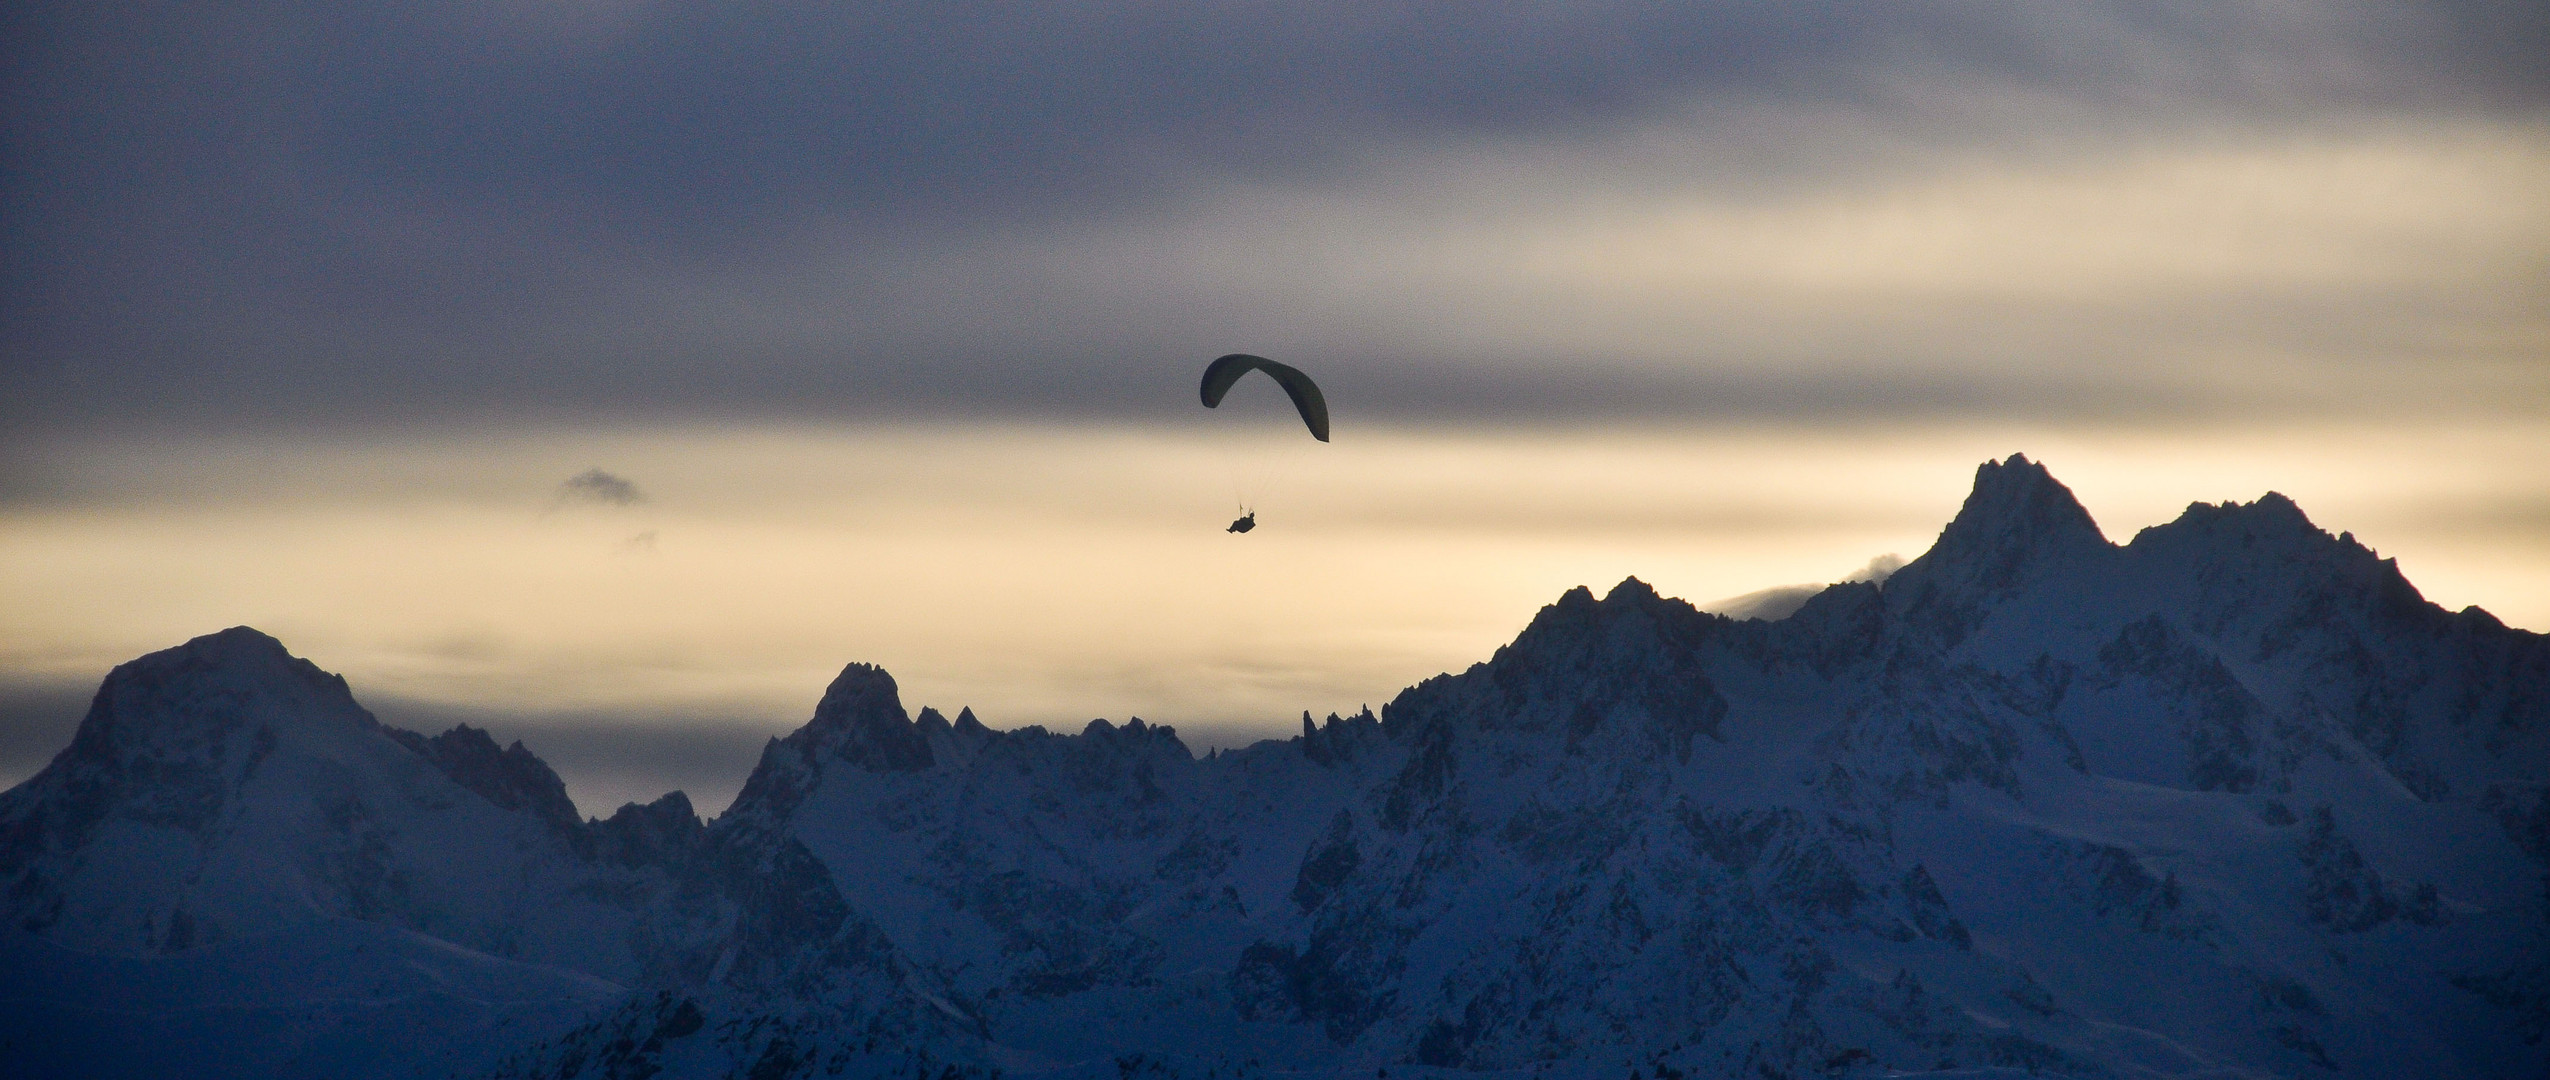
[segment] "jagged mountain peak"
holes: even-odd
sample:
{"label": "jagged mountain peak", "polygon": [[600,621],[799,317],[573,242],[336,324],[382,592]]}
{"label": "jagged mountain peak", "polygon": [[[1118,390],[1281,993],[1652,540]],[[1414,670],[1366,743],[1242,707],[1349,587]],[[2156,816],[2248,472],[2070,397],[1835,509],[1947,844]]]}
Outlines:
{"label": "jagged mountain peak", "polygon": [[1933,576],[1950,570],[1989,590],[2005,587],[2025,573],[2030,565],[2048,556],[2109,547],[2105,537],[2071,491],[2040,464],[2016,453],[2001,461],[1987,461],[1978,466],[1972,490],[1935,545],[1919,562],[1927,564]]}
{"label": "jagged mountain peak", "polygon": [[[2177,519],[2142,530],[2135,539],[2148,535],[2162,537],[2185,533],[2269,540],[2290,543],[2323,543],[2333,538],[2311,521],[2299,505],[2283,494],[2271,490],[2252,502],[2190,503]],[[2345,543],[2353,544],[2351,533]]]}
{"label": "jagged mountain peak", "polygon": [[2314,524],[2291,499],[2271,491],[2251,503],[2193,503],[2175,520],[2142,530],[2126,549],[2133,559],[2155,567],[2179,567],[2191,575],[2199,617],[2216,624],[2243,620],[2263,626],[2279,617],[2317,618],[2324,610],[2353,610],[2361,617],[2403,628],[2438,629],[2446,613],[2428,602],[2398,569],[2396,560],[2380,556],[2347,533],[2332,535]]}
{"label": "jagged mountain peak", "polygon": [[854,662],[846,665],[840,674],[829,684],[815,711],[811,723],[818,727],[857,722],[868,717],[890,715],[899,722],[909,722],[899,698],[899,687],[889,672],[875,665]]}
{"label": "jagged mountain peak", "polygon": [[[1405,690],[1384,707],[1379,728],[1410,744],[1468,737],[1468,733],[1503,730],[1533,739],[1552,732],[1570,749],[1590,739],[1624,737],[1686,761],[1697,737],[1714,739],[1725,705],[1698,665],[1710,643],[1751,633],[1723,616],[1704,613],[1684,601],[1662,596],[1633,576],[1598,601],[1580,587],[1541,610],[1513,642],[1497,651],[1489,662],[1456,675],[1443,675]],[[1399,820],[1408,806],[1403,798],[1384,816]],[[1411,767],[1428,774],[1434,767],[1421,762]]]}
{"label": "jagged mountain peak", "polygon": [[1122,725],[1113,724],[1103,718],[1092,719],[1083,729],[1080,738],[1091,746],[1116,748],[1120,751],[1141,754],[1163,749],[1171,751],[1175,756],[1192,757],[1172,725],[1150,724],[1138,717],[1131,717]]}
{"label": "jagged mountain peak", "polygon": [[2266,558],[2279,561],[2310,563],[2325,572],[2351,570],[2357,574],[2368,573],[2386,562],[2349,533],[2333,535],[2317,526],[2292,499],[2271,490],[2253,502],[2190,503],[2177,519],[2141,530],[2129,546],[2136,550],[2181,559]]}
{"label": "jagged mountain peak", "polygon": [[1623,579],[1599,599],[1585,585],[1571,588],[1537,614],[1524,633],[1527,637],[1536,629],[1546,632],[1557,628],[1619,618],[1635,613],[1678,619],[1701,615],[1697,608],[1683,600],[1664,596],[1643,580],[1631,575]]}
{"label": "jagged mountain peak", "polygon": [[684,792],[673,791],[648,804],[626,803],[607,820],[599,820],[591,824],[597,856],[623,866],[667,865],[678,861],[681,854],[694,848],[706,829]]}
{"label": "jagged mountain peak", "polygon": [[931,768],[937,760],[931,745],[932,728],[916,722],[903,708],[895,679],[881,667],[853,661],[831,682],[807,724],[785,736],[771,739],[727,814],[733,818],[777,821],[786,818],[818,784],[828,762],[839,761],[874,772],[917,772]]}
{"label": "jagged mountain peak", "polygon": [[807,726],[791,740],[803,735],[820,745],[820,751],[875,771],[919,771],[934,763],[926,735],[902,707],[896,682],[882,667],[851,662],[830,685]]}
{"label": "jagged mountain peak", "polygon": [[1628,576],[1617,584],[1604,596],[1604,602],[1642,605],[1663,599],[1651,585],[1634,576]]}
{"label": "jagged mountain peak", "polygon": [[1566,612],[1586,611],[1609,607],[1642,607],[1660,603],[1687,606],[1683,601],[1662,597],[1652,585],[1633,575],[1624,578],[1598,599],[1589,587],[1580,585],[1569,589],[1544,610]]}
{"label": "jagged mountain peak", "polygon": [[1569,663],[1572,656],[1622,647],[1626,641],[1670,642],[1683,647],[1732,620],[1700,611],[1685,600],[1663,596],[1645,582],[1633,576],[1624,579],[1599,600],[1583,585],[1570,589],[1557,600],[1541,609],[1512,643],[1497,652],[1490,665],[1507,669]]}
{"label": "jagged mountain peak", "polygon": [[1952,648],[1977,630],[1998,602],[2068,568],[2113,555],[2118,549],[2109,543],[2073,493],[2042,465],[2014,453],[2007,459],[1980,464],[1971,493],[1930,550],[1886,579],[1881,586],[1888,607],[1908,625],[1918,628],[1941,644]]}
{"label": "jagged mountain peak", "polygon": [[1629,577],[1598,601],[1587,587],[1573,587],[1554,602],[1542,608],[1510,644],[1498,649],[1487,666],[1490,676],[1510,685],[1530,672],[1572,672],[1621,649],[1646,650],[1666,641],[1685,646],[1707,631],[1708,625],[1727,622],[1722,617],[1704,614],[1682,600],[1664,597],[1636,577]]}

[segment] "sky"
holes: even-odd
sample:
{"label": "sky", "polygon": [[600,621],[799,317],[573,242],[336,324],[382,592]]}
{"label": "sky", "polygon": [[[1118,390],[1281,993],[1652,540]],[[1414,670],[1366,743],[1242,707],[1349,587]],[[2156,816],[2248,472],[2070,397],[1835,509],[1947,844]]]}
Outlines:
{"label": "sky", "polygon": [[[468,721],[543,754],[588,814],[679,786],[711,813],[732,796],[763,740],[799,725],[844,662],[883,664],[914,706],[971,707],[994,728],[1143,716],[1203,747],[1245,744],[1483,659],[1565,588],[1637,577],[1701,604],[1864,573],[1926,549],[1983,461],[2019,451],[2050,465],[2118,542],[2186,507],[2279,491],[2385,554],[2432,600],[2550,631],[2550,63],[2550,10],[2536,3],[1357,3],[686,5],[635,0],[8,7],[0,35],[0,784],[28,776],[62,746],[108,667],[230,625],[254,625],[337,673],[387,722],[429,731]],[[1234,350],[1294,363],[1326,387],[1336,440],[1310,442],[1263,379],[1208,412],[1193,397],[1202,364]],[[1242,538],[1221,529],[1246,504],[1262,526]]]}

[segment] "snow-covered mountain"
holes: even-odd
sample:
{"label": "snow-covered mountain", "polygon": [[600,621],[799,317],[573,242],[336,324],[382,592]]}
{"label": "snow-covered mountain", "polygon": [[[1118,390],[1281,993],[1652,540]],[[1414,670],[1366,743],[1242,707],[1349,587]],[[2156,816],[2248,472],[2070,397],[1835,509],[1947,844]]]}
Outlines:
{"label": "snow-covered mountain", "polygon": [[498,958],[530,959],[617,980],[638,978],[644,962],[631,940],[638,909],[669,884],[659,865],[604,857],[618,840],[665,816],[682,829],[698,824],[680,795],[591,826],[579,820],[557,776],[520,744],[500,750],[484,732],[463,726],[431,739],[380,725],[354,701],[344,681],[286,653],[280,642],[236,627],[124,665],[108,677],[72,743],[40,774],[0,798],[0,854],[12,925],[69,949],[123,956],[165,955],[336,918],[412,930]]}
{"label": "snow-covered mountain", "polygon": [[2550,1065],[2550,639],[2426,604],[2388,561],[2315,527],[2285,498],[2207,507],[2115,546],[2046,470],[2017,456],[1981,467],[1974,493],[1931,551],[1881,582],[1834,585],[1779,622],[1710,616],[1636,582],[1564,595],[1489,662],[1409,688],[1379,714],[1304,722],[1301,737],[1195,758],[1169,729],[1131,721],[1066,735],[907,711],[885,672],[851,664],[800,731],[771,743],[732,810],[703,825],[678,796],[579,822],[546,765],[465,727],[431,739],[377,725],[337,680],[241,628],[119,667],[69,750],[1,802],[0,1068],[163,1074],[176,1046],[201,1075],[895,1076],[1586,1075],[1716,1076],[2543,1077]]}

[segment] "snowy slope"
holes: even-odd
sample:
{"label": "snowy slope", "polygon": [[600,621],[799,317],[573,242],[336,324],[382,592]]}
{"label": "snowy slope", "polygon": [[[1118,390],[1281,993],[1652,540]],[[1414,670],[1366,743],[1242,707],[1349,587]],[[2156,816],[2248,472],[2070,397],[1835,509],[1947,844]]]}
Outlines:
{"label": "snowy slope", "polygon": [[498,959],[409,931],[345,919],[326,919],[157,957],[108,957],[68,950],[17,931],[0,931],[0,1052],[8,1075],[107,1078],[209,1078],[326,1080],[474,1074],[491,1067],[503,1049],[563,1031],[625,994],[621,987],[588,976]]}
{"label": "snowy slope", "polygon": [[484,733],[464,726],[431,739],[380,725],[354,701],[343,680],[287,654],[279,642],[247,628],[233,628],[124,665],[108,676],[71,746],[41,773],[0,798],[0,874],[11,924],[67,948],[125,957],[176,952],[345,917],[409,929],[496,956],[553,964],[625,982],[641,975],[636,910],[664,885],[660,871],[600,857],[609,837],[628,832],[648,811],[635,807],[611,828],[579,822],[555,774],[519,745],[500,751]]}
{"label": "snowy slope", "polygon": [[[1304,722],[1302,736],[1195,759],[1170,730],[1133,721],[1060,734],[908,712],[885,672],[851,664],[798,732],[772,743],[730,812],[704,828],[672,801],[583,825],[557,812],[545,766],[457,731],[432,741],[372,726],[337,683],[242,630],[120,668],[71,752],[0,803],[0,864],[12,919],[65,952],[189,962],[212,941],[362,920],[509,957],[524,980],[572,969],[627,985],[577,1022],[483,1010],[462,1021],[524,1035],[504,1053],[437,1057],[437,1069],[493,1060],[499,1076],[1023,1076],[1458,1075],[1701,1076],[2542,1077],[2550,1058],[2550,643],[2473,611],[2444,613],[2351,538],[2323,533],[2281,496],[2189,512],[2116,546],[2043,468],[2017,457],[1980,468],[1974,493],[1931,551],[1882,582],[1832,586],[1780,621],[1728,620],[1626,581],[1603,597],[1572,590],[1486,663],[1409,688],[1378,715]],[[360,797],[364,815],[329,814],[330,798]],[[346,873],[348,846],[385,870]]]}

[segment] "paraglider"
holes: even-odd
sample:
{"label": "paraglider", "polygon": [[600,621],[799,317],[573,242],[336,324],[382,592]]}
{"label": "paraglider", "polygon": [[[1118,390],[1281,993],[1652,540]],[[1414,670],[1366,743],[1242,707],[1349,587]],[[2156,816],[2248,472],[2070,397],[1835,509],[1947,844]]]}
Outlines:
{"label": "paraglider", "polygon": [[[1329,418],[1324,396],[1316,384],[1298,369],[1258,356],[1234,353],[1221,356],[1209,364],[1202,377],[1200,392],[1202,405],[1216,409],[1236,382],[1251,371],[1262,371],[1283,389],[1313,437],[1323,443],[1329,441]],[[1254,512],[1243,501],[1243,515],[1227,526],[1226,533],[1245,534],[1256,528]]]}
{"label": "paraglider", "polygon": [[1234,384],[1250,370],[1263,371],[1278,383],[1292,401],[1311,434],[1321,442],[1329,442],[1329,417],[1324,397],[1315,383],[1298,369],[1258,356],[1234,353],[1219,357],[1208,366],[1203,375],[1200,390],[1201,402],[1208,408],[1217,407]]}

